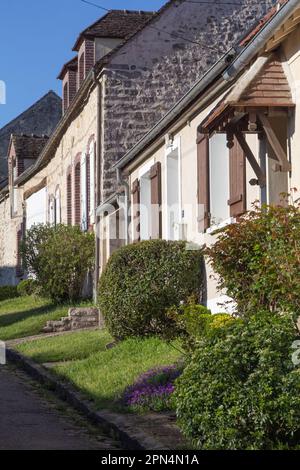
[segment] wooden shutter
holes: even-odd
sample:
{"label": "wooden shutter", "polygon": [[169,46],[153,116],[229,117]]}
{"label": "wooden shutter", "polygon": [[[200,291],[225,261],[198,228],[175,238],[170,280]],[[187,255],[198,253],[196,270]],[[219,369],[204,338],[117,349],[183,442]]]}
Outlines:
{"label": "wooden shutter", "polygon": [[210,220],[209,193],[209,136],[202,134],[198,134],[197,143],[197,150],[198,186],[198,207],[199,205],[198,223],[199,231],[202,232],[207,229],[210,225]]}
{"label": "wooden shutter", "polygon": [[133,182],[132,187],[132,193],[133,215],[133,241],[135,242],[140,241],[140,184],[138,179],[137,179]]}
{"label": "wooden shutter", "polygon": [[243,214],[246,210],[246,159],[243,151],[239,143],[235,137],[234,142],[234,146],[230,150],[230,198],[228,202],[230,209],[230,217],[237,217]]}
{"label": "wooden shutter", "polygon": [[152,166],[150,170],[151,188],[151,239],[162,239],[162,219],[161,206],[162,202],[161,179],[161,164],[162,163],[158,162]]}

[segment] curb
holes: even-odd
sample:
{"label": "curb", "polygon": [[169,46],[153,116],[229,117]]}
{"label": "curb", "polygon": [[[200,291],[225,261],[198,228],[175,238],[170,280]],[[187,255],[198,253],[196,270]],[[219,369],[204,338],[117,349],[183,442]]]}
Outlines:
{"label": "curb", "polygon": [[126,450],[170,450],[152,437],[138,430],[134,431],[132,427],[136,428],[136,423],[130,424],[130,416],[116,414],[109,411],[94,411],[91,402],[86,400],[70,385],[62,382],[40,365],[27,358],[21,354],[7,347],[6,352],[7,360],[19,366],[34,379],[45,386],[59,397],[85,416],[91,422],[112,438],[120,441]]}

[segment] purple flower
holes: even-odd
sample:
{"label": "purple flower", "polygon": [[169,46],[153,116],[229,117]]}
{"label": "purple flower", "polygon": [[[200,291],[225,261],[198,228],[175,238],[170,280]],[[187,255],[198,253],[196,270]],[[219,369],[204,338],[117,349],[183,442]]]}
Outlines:
{"label": "purple flower", "polygon": [[128,406],[137,406],[152,409],[156,407],[162,408],[164,403],[167,402],[174,391],[174,382],[182,374],[182,368],[177,365],[164,367],[150,370],[140,376],[138,380],[131,386],[126,389],[123,396],[124,403]]}

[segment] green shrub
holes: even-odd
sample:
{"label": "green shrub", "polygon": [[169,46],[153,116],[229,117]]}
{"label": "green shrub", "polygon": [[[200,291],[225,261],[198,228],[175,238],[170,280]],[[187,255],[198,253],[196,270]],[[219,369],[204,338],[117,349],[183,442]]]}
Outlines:
{"label": "green shrub", "polygon": [[222,337],[208,337],[199,344],[192,359],[186,368],[182,376],[176,383],[174,398],[179,423],[185,436],[192,440],[195,446],[200,449],[262,449],[293,448],[300,444],[300,370],[293,363],[293,342],[299,339],[299,334],[290,315],[278,316],[266,312],[252,316],[248,322],[236,322],[224,329]]}
{"label": "green shrub", "polygon": [[42,290],[43,294],[55,301],[77,301],[81,296],[84,282],[89,271],[93,269],[94,265],[94,234],[82,232],[79,227],[60,225],[55,227],[43,226],[34,227],[27,232],[25,241],[23,245],[23,253],[31,272],[35,275],[38,283]]}
{"label": "green shrub", "polygon": [[188,251],[184,242],[169,242],[161,240],[151,240],[123,247],[112,255],[104,272],[101,277],[99,285],[99,304],[109,330],[114,337],[121,339],[132,336],[147,336],[164,332],[172,323],[166,314],[166,310],[174,304],[179,305],[181,301],[186,301],[188,297],[194,294],[198,298],[202,295],[203,281],[202,273],[203,265],[202,250]]}
{"label": "green shrub", "polygon": [[2,301],[13,298],[18,297],[18,293],[17,288],[16,286],[0,286],[0,301]]}
{"label": "green shrub", "polygon": [[167,316],[172,322],[169,328],[164,333],[163,337],[167,340],[171,340],[175,338],[182,338],[183,346],[187,351],[192,351],[200,340],[209,335],[217,334],[217,331],[221,328],[232,323],[235,319],[228,314],[217,314],[213,315],[211,311],[204,306],[196,303],[194,299],[190,299],[189,302],[178,307],[174,306],[167,310]]}
{"label": "green shrub", "polygon": [[40,253],[40,249],[50,236],[53,231],[53,227],[47,224],[39,224],[31,227],[30,230],[26,231],[26,236],[25,240],[21,244],[21,250],[23,261],[24,267],[29,274],[34,275],[37,279],[39,276],[40,268],[42,267]]}
{"label": "green shrub", "polygon": [[237,311],[241,316],[262,309],[278,312],[286,311],[299,312],[300,308],[300,272],[299,268],[300,250],[300,213],[299,208],[293,206],[281,207],[266,206],[261,208],[257,207],[241,219],[239,223],[230,225],[223,231],[219,233],[218,240],[207,252],[210,257],[214,271],[219,274],[219,288],[227,290],[228,295],[237,302]]}
{"label": "green shrub", "polygon": [[39,289],[38,283],[36,280],[32,279],[28,279],[20,282],[17,287],[18,294],[21,296],[29,296],[37,293]]}

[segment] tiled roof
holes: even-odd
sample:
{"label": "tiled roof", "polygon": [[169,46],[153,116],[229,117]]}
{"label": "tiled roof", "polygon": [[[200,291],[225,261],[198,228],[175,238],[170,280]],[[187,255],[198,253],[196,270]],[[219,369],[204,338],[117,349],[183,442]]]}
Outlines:
{"label": "tiled roof", "polygon": [[242,47],[246,46],[261,30],[266,24],[267,22],[271,20],[273,16],[277,13],[279,7],[280,7],[285,4],[289,0],[278,0],[277,4],[268,11],[267,13],[256,25],[243,39],[240,43],[239,45]]}
{"label": "tiled roof", "polygon": [[283,68],[281,61],[274,56],[266,65],[263,69],[256,77],[247,88],[241,97],[239,103],[240,105],[255,106],[294,106],[291,90],[288,80]]}
{"label": "tiled roof", "polygon": [[74,46],[73,50],[78,51],[82,38],[104,37],[111,38],[117,38],[124,39],[130,36],[143,26],[152,18],[155,13],[153,12],[118,10],[111,10],[97,21],[80,34]]}
{"label": "tiled roof", "polygon": [[78,68],[78,58],[76,55],[75,57],[63,65],[63,66],[57,78],[61,80],[63,80],[63,79],[65,75],[68,70],[75,70],[75,72]]}
{"label": "tiled roof", "polygon": [[48,136],[40,136],[32,135],[30,136],[22,134],[19,135],[13,134],[11,139],[16,153],[16,158],[29,158],[36,159],[40,154],[46,144],[48,140]]}

